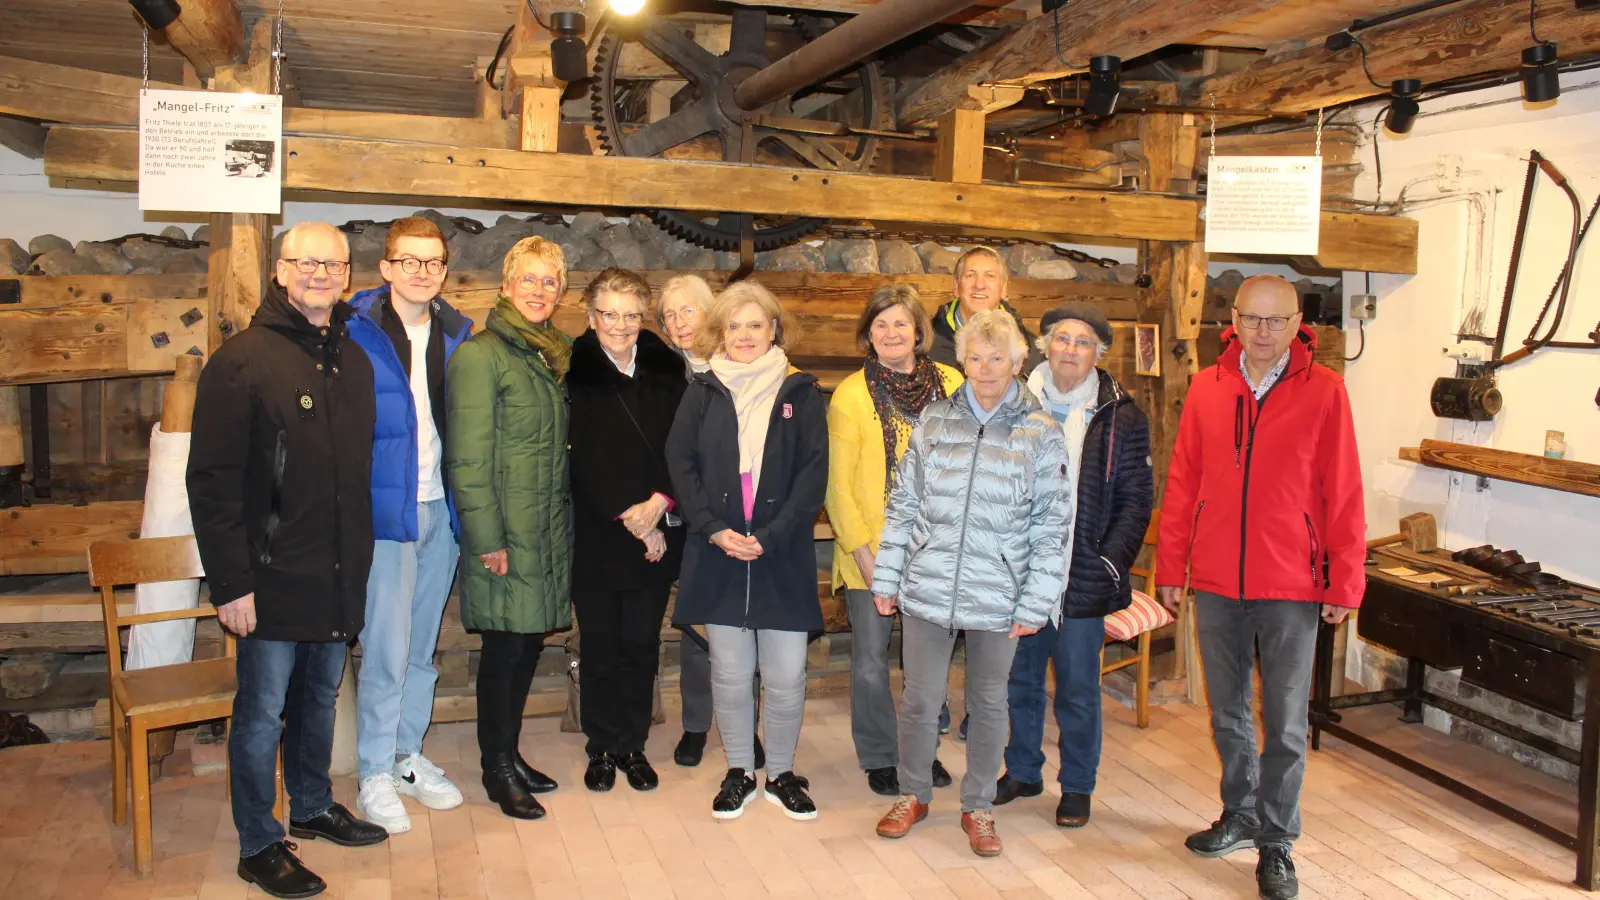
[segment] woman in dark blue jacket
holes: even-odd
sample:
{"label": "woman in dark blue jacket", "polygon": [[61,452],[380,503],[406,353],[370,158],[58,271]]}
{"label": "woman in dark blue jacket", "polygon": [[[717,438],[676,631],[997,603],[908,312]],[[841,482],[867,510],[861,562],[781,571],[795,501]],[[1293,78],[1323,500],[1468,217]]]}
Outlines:
{"label": "woman in dark blue jacket", "polygon": [[1148,420],[1112,376],[1095,365],[1113,341],[1109,322],[1097,306],[1069,301],[1046,313],[1041,322],[1040,350],[1047,356],[1027,384],[1062,428],[1068,445],[1068,475],[1075,485],[1068,579],[1056,620],[1036,634],[1020,639],[1009,681],[1010,737],[1005,756],[1006,770],[997,783],[995,804],[1042,793],[1043,737],[1046,666],[1053,661],[1056,680],[1054,703],[1060,734],[1060,799],[1054,820],[1062,827],[1078,827],[1087,823],[1101,750],[1100,653],[1105,634],[1104,617],[1128,607],[1132,598],[1129,571],[1141,547],[1151,514],[1153,489]]}
{"label": "woman in dark blue jacket", "polygon": [[712,370],[695,375],[681,403],[668,440],[667,458],[678,503],[689,526],[674,624],[706,627],[711,654],[713,705],[730,768],[713,803],[714,818],[736,818],[759,792],[753,776],[755,715],[752,681],[759,660],[764,706],[767,796],[795,819],[816,817],[807,782],[792,771],[804,704],[806,646],[809,633],[823,629],[817,586],[813,524],[826,494],[828,449],[825,403],[814,378],[791,367],[783,349],[789,327],[778,299],[758,284],[746,280],[727,289],[712,305],[700,337]]}

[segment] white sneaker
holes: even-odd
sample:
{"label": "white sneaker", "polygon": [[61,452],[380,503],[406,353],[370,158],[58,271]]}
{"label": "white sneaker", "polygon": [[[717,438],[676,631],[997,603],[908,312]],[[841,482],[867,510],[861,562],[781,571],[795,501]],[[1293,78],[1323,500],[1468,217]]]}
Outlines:
{"label": "white sneaker", "polygon": [[459,806],[464,800],[461,791],[445,777],[444,772],[418,752],[398,763],[393,771],[393,779],[396,789],[400,794],[412,797],[430,809],[445,810]]}
{"label": "white sneaker", "polygon": [[394,778],[388,774],[379,774],[361,780],[357,802],[357,810],[360,817],[382,827],[390,834],[399,834],[409,831],[411,825],[409,817],[397,792]]}

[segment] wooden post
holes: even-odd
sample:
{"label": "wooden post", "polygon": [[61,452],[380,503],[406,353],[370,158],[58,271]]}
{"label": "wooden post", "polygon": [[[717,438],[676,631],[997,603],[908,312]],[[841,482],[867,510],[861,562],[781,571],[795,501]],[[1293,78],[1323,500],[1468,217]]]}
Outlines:
{"label": "wooden post", "polygon": [[560,113],[562,89],[558,87],[526,86],[521,91],[521,118],[519,146],[520,150],[553,153],[557,151],[560,121]]}
{"label": "wooden post", "polygon": [[[209,316],[207,354],[214,352],[225,339],[246,328],[260,302],[267,271],[271,227],[267,216],[262,214],[212,214],[207,289]],[[247,61],[242,65],[218,67],[212,87],[217,91],[268,93],[272,86],[271,65],[272,19],[262,18],[254,23],[250,31]]]}
{"label": "wooden post", "polygon": [[[1138,322],[1160,326],[1160,375],[1137,377],[1135,392],[1150,420],[1156,507],[1160,506],[1182,409],[1191,377],[1197,372],[1200,310],[1204,300],[1208,257],[1201,242],[1148,242],[1141,245],[1141,258],[1152,281],[1141,299]],[[1193,178],[1200,131],[1190,114],[1151,114],[1140,118],[1141,149],[1148,162],[1148,191],[1167,191],[1175,181]],[[1187,677],[1198,672],[1198,659],[1194,649],[1192,604],[1184,604],[1173,632],[1178,652],[1164,654],[1154,662],[1152,677],[1161,680]],[[1157,103],[1175,103],[1178,94],[1173,84],[1159,87]]]}
{"label": "wooden post", "polygon": [[985,126],[986,114],[980,109],[957,108],[941,116],[938,122],[934,177],[938,181],[961,183],[981,183],[983,170]]}

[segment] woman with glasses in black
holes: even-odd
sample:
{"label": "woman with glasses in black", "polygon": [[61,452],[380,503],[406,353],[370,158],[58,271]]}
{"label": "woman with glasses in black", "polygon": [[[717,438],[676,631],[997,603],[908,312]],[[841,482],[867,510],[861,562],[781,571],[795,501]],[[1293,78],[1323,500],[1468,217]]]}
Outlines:
{"label": "woman with glasses in black", "polygon": [[686,384],[684,359],[643,324],[651,312],[651,288],[640,275],[616,267],[601,271],[583,292],[589,329],[575,341],[568,383],[571,406],[570,455],[575,537],[572,598],[580,635],[580,719],[589,759],[584,783],[591,791],[610,791],[620,767],[633,790],[648,791],[658,786],[657,774],[643,752],[651,723],[660,634],[672,582],[677,578],[685,530],[672,512],[674,492],[662,452]]}

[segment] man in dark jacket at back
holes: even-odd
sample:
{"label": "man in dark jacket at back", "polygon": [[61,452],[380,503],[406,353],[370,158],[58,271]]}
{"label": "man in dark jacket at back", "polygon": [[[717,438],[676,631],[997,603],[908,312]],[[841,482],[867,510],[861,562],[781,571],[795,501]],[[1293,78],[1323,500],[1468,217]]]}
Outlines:
{"label": "man in dark jacket at back", "polygon": [[276,758],[282,738],[285,787],[291,799],[289,834],[357,847],[386,840],[385,829],[357,819],[333,800],[329,772],[336,695],[349,643],[363,627],[366,583],[373,552],[370,479],[375,413],[373,368],[365,352],[347,338],[349,306],[339,301],[349,282],[349,248],[343,234],[326,223],[302,223],[286,232],[274,277],[249,327],[217,351],[202,372],[197,391],[187,485],[196,540],[221,625],[240,638],[229,748],[231,804],[240,842],[239,876],[274,896],[308,897],[326,886],[296,858],[273,814]]}
{"label": "man in dark jacket at back", "polygon": [[956,353],[955,336],[967,319],[979,312],[1001,307],[1012,314],[1029,346],[1024,371],[1030,372],[1043,360],[1035,345],[1036,337],[1024,326],[1022,316],[1006,302],[1009,279],[1007,264],[997,249],[986,246],[975,246],[963,253],[956,262],[954,269],[956,299],[939,307],[932,316],[934,343],[927,356],[933,360],[960,370],[963,366]]}
{"label": "man in dark jacket at back", "polygon": [[1103,311],[1088,302],[1067,302],[1046,313],[1041,319],[1041,347],[1047,359],[1028,376],[1027,385],[1065,434],[1072,510],[1065,539],[1069,550],[1068,577],[1053,620],[1037,633],[1020,638],[1008,685],[1010,736],[1005,755],[1006,771],[997,783],[995,804],[1043,793],[1046,666],[1053,663],[1055,677],[1054,708],[1059,729],[1061,797],[1054,818],[1059,827],[1081,827],[1088,822],[1101,752],[1100,658],[1106,632],[1105,617],[1128,607],[1132,600],[1131,567],[1140,550],[1152,511],[1153,480],[1148,419],[1121,385],[1097,363],[1112,344],[1113,331]]}

